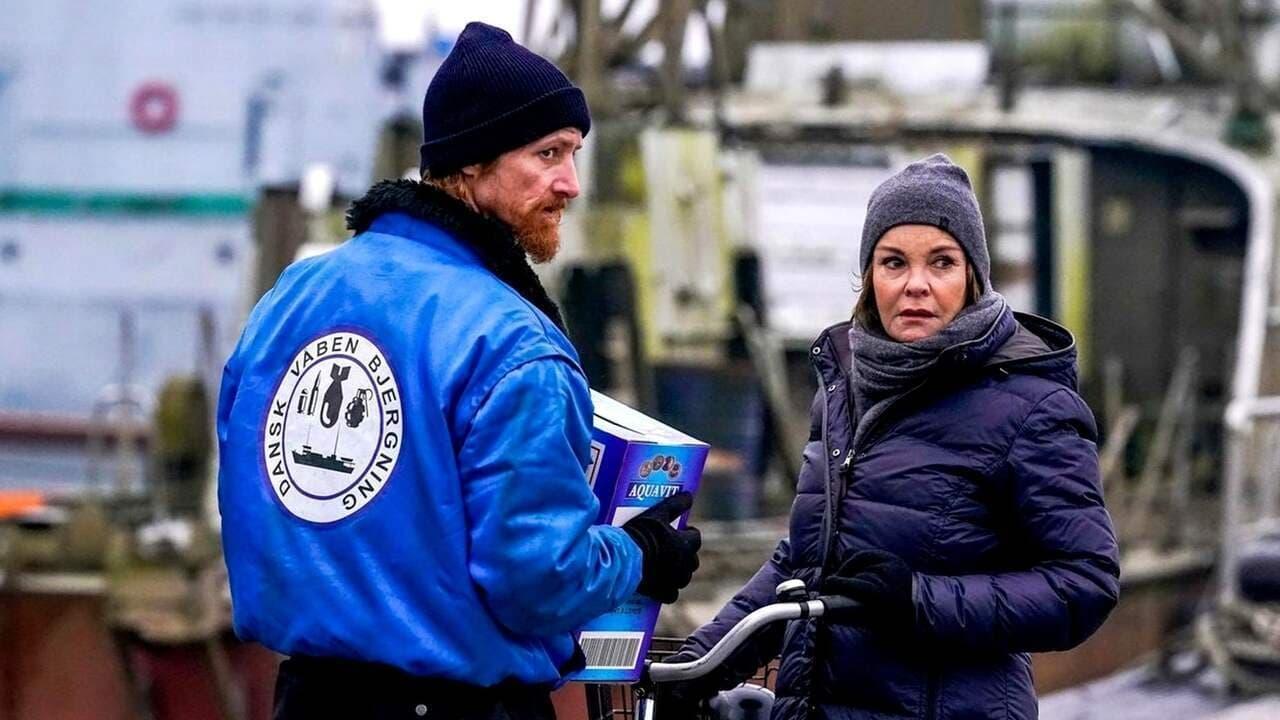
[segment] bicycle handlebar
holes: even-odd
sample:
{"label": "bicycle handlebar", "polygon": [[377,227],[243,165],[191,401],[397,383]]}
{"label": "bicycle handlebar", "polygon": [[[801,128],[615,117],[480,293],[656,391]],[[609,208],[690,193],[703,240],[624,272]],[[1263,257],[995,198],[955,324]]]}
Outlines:
{"label": "bicycle handlebar", "polygon": [[768,605],[753,611],[736,624],[703,656],[689,662],[675,663],[648,663],[646,676],[654,683],[672,682],[697,679],[709,673],[720,665],[749,638],[763,627],[778,621],[823,616],[827,610],[849,608],[857,605],[854,601],[842,596],[823,596],[813,600],[781,602]]}

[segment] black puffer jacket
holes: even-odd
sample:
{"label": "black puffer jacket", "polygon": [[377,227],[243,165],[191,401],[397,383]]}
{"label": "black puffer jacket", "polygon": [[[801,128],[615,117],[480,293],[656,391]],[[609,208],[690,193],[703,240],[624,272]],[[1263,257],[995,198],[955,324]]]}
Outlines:
{"label": "black puffer jacket", "polygon": [[915,632],[906,638],[867,628],[798,619],[767,634],[734,660],[733,669],[740,678],[779,651],[782,655],[774,719],[835,718],[858,720],[917,718],[948,720],[1031,719],[1038,715],[1028,652],[1063,650],[1079,644],[1100,626],[1118,599],[1117,543],[1099,486],[1094,417],[1076,393],[1075,346],[1067,330],[1039,317],[1006,313],[1002,322],[1017,324],[945,352],[927,383],[899,399],[854,448],[848,375],[851,361],[846,323],[829,329],[812,345],[812,359],[821,386],[811,409],[812,426],[792,512],[789,538],[718,616],[691,638],[686,648],[699,656],[749,611],[773,601],[777,582],[799,577],[811,588],[856,550],[883,549],[901,556],[913,570]]}

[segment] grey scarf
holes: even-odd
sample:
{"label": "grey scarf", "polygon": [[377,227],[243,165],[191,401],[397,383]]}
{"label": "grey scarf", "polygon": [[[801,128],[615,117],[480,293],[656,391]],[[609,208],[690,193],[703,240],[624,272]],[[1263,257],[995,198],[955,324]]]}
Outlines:
{"label": "grey scarf", "polygon": [[[881,331],[869,329],[856,322],[851,325],[849,336],[852,358],[850,377],[855,404],[855,424],[854,447],[859,447],[864,436],[893,401],[926,380],[945,357],[946,368],[958,370],[980,366],[1014,331],[1017,324],[1002,295],[989,289],[972,304],[965,308],[937,334],[909,343],[892,340]],[[974,347],[975,353],[965,353],[964,347]]]}

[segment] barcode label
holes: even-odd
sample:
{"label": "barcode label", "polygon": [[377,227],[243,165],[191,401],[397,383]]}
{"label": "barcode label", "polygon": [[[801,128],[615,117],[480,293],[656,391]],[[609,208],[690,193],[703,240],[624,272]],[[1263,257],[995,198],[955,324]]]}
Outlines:
{"label": "barcode label", "polygon": [[585,656],[587,669],[631,669],[636,665],[644,637],[643,632],[595,632],[585,631],[580,634],[579,643]]}

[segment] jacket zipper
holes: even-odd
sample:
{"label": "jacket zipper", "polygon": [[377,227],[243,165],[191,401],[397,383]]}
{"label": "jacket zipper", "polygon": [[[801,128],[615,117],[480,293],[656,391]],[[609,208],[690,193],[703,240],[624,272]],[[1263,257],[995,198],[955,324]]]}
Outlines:
{"label": "jacket zipper", "polygon": [[[909,397],[914,395],[928,384],[928,379],[914,386],[892,401],[876,420],[874,425],[869,428],[861,444],[850,451],[841,467],[841,472],[848,477],[852,471],[852,462],[855,456],[859,457],[869,449],[878,438],[875,434],[887,420],[891,416],[891,412]],[[936,720],[937,714],[937,695],[939,678],[936,670],[930,669],[927,679],[926,690],[926,706],[924,716],[925,720]],[[835,534],[833,530],[830,537],[833,542]]]}
{"label": "jacket zipper", "polygon": [[[868,447],[875,438],[871,431],[878,430],[893,409],[909,396],[913,395],[927,384],[927,380],[917,384],[891,402],[869,430],[861,446],[848,448],[839,469],[839,488],[834,488],[830,470],[830,464],[826,456],[830,451],[828,444],[828,385],[821,372],[816,370],[822,395],[822,433],[824,453],[824,472],[826,496],[822,530],[822,545],[823,551],[820,569],[821,577],[826,577],[829,563],[832,557],[835,538],[836,505],[840,500],[852,474],[854,457]],[[850,422],[854,421],[852,405],[852,397],[848,397],[850,412]]]}
{"label": "jacket zipper", "polygon": [[[831,533],[833,514],[831,498],[832,482],[829,463],[827,457],[828,422],[829,416],[827,404],[829,397],[828,385],[816,363],[814,368],[822,398],[821,439],[823,456],[822,461],[824,476],[824,490],[825,494],[822,522],[822,555],[819,559],[819,582],[825,571],[825,567],[829,554],[829,546],[827,540]],[[812,649],[815,661],[820,652],[818,645],[822,642],[821,629],[811,621],[801,620],[812,634]],[[810,677],[807,693],[811,708],[815,705],[813,681]]]}
{"label": "jacket zipper", "polygon": [[828,433],[828,393],[826,380],[822,376],[821,372],[815,368],[822,395],[822,421],[821,426],[823,453],[824,483],[825,498],[822,530],[823,546],[823,554],[820,560],[820,571],[825,575],[825,569],[830,553],[830,539],[833,533],[834,512],[833,508],[832,481],[829,462],[826,456],[829,451],[827,447]]}
{"label": "jacket zipper", "polygon": [[834,556],[834,546],[837,535],[835,524],[838,520],[838,506],[847,487],[852,470],[853,452],[849,451],[838,468],[834,491],[829,492],[827,501],[828,513],[830,520],[830,532],[824,535],[824,552],[821,573],[821,577],[825,578],[830,570],[830,562]]}

